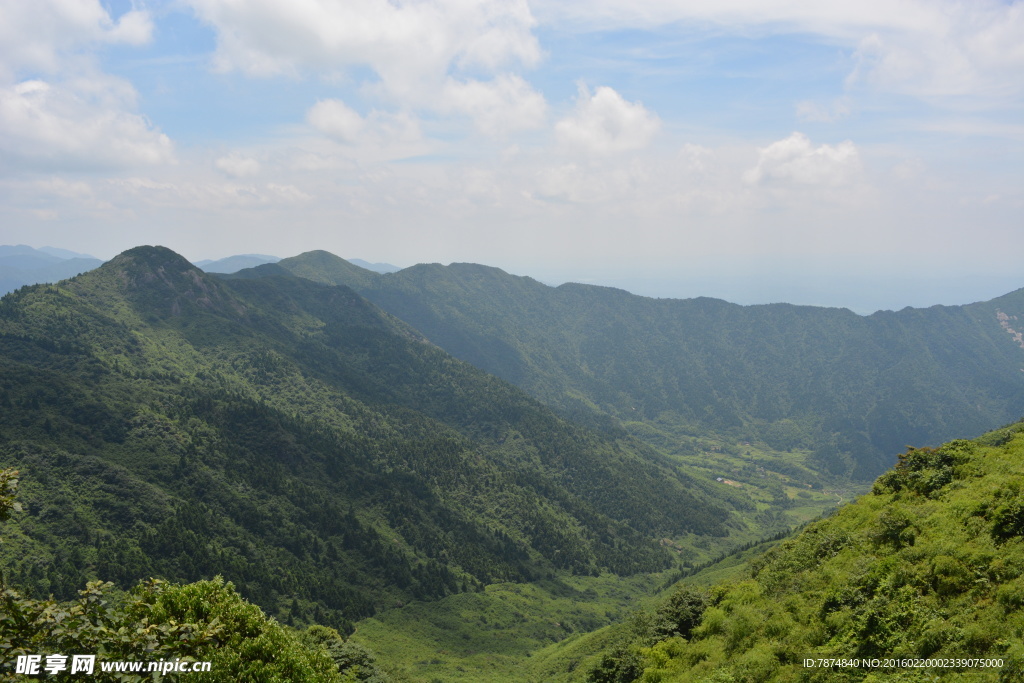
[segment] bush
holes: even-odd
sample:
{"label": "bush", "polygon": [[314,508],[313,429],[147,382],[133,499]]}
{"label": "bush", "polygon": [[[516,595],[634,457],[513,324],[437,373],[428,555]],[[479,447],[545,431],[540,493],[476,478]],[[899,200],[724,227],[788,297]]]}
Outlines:
{"label": "bush", "polygon": [[657,610],[652,627],[653,634],[658,640],[674,636],[680,636],[687,639],[691,637],[692,630],[699,624],[705,610],[711,603],[711,599],[708,593],[686,586],[682,586],[673,593],[665,604]]}

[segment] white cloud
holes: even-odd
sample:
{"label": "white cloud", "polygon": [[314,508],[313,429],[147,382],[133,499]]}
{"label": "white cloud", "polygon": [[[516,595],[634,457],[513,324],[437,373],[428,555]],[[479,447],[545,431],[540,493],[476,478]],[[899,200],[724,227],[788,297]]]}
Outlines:
{"label": "white cloud", "polygon": [[107,42],[128,44],[137,46],[144,45],[150,42],[154,28],[151,18],[146,11],[134,10],[123,14],[107,33],[105,37]]}
{"label": "white cloud", "polygon": [[[61,216],[67,212],[73,213],[83,211],[96,215],[109,215],[113,205],[107,198],[102,197],[90,183],[79,180],[71,180],[58,176],[51,177],[26,183],[22,187],[23,196],[32,204],[45,206],[41,211],[51,210]],[[61,211],[57,212],[58,207]]]}
{"label": "white cloud", "polygon": [[154,26],[148,13],[142,10],[127,11],[115,19],[98,0],[40,0],[32,2],[0,0],[0,167],[19,165],[26,169],[49,170],[119,168],[167,162],[173,159],[172,142],[136,111],[136,92],[128,81],[99,72],[92,51],[104,44],[143,45],[151,40]]}
{"label": "white cloud", "polygon": [[342,101],[335,99],[320,100],[307,112],[307,121],[322,133],[339,141],[349,143],[355,142],[365,126],[365,122],[362,116],[350,108]]}
{"label": "white cloud", "polygon": [[805,134],[795,132],[788,137],[760,149],[757,165],[742,176],[747,183],[754,184],[778,183],[811,186],[839,186],[853,182],[859,177],[861,170],[860,156],[854,144],[848,140],[833,146],[823,144],[815,148]]}
{"label": "white cloud", "polygon": [[[542,53],[532,30],[535,23],[525,0],[444,0],[424,1],[352,0],[345,2],[306,0],[300,3],[236,2],[229,0],[188,0],[200,18],[215,28],[219,41],[213,65],[221,71],[241,71],[252,76],[316,74],[327,77],[344,77],[357,68],[369,67],[379,80],[364,84],[364,94],[374,95],[402,110],[423,110],[470,115],[480,131],[497,134],[540,125],[546,106],[541,95],[530,88],[522,78],[504,70],[518,66],[535,66]],[[341,110],[342,104],[329,101],[310,113],[310,123],[332,137],[350,142],[360,131],[355,112]]]}
{"label": "white cloud", "polygon": [[451,110],[469,115],[482,132],[493,135],[539,127],[544,123],[547,107],[545,99],[520,77],[506,74],[487,82],[474,80],[460,81],[449,79],[442,92],[443,106]]}
{"label": "white cloud", "polygon": [[942,2],[917,0],[863,0],[857,3],[834,3],[794,2],[790,0],[720,0],[710,3],[699,0],[534,0],[532,5],[541,21],[565,21],[594,28],[629,27],[649,28],[679,22],[697,22],[722,26],[770,26],[774,30],[795,30],[844,35],[861,27],[882,25],[903,29],[918,27],[936,13],[929,7]]}
{"label": "white cloud", "polygon": [[557,138],[566,146],[600,154],[635,150],[645,148],[660,128],[660,120],[640,103],[627,102],[612,88],[602,85],[592,94],[581,84],[575,109],[571,114],[558,122],[555,127]]}
{"label": "white cloud", "polygon": [[66,65],[69,57],[82,48],[104,43],[145,44],[151,39],[153,25],[148,12],[135,10],[123,14],[115,21],[98,0],[3,0],[0,4],[0,77],[13,78],[22,69],[51,73]]}
{"label": "white cloud", "polygon": [[393,113],[374,110],[364,117],[336,98],[319,101],[308,110],[306,118],[308,123],[325,136],[345,145],[350,153],[358,151],[363,154],[373,152],[373,157],[396,158],[424,152],[423,137],[418,120],[410,114],[403,112]]}
{"label": "white cloud", "polygon": [[258,174],[261,168],[259,161],[253,158],[247,157],[237,154],[231,154],[218,158],[215,162],[215,166],[226,174],[236,178],[253,176]]}
{"label": "white cloud", "polygon": [[222,70],[238,70],[254,75],[293,74],[308,70],[319,72],[343,71],[353,66],[369,66],[381,76],[387,87],[399,90],[416,89],[415,80],[426,77],[432,83],[440,82],[454,63],[464,68],[482,68],[493,71],[510,63],[535,64],[540,58],[540,47],[531,32],[534,22],[525,0],[482,1],[464,0],[437,0],[433,2],[370,0],[341,1],[311,0],[295,3],[259,2],[240,3],[229,0],[188,0],[200,18],[214,27],[219,37],[215,64]]}
{"label": "white cloud", "polygon": [[55,176],[50,178],[33,183],[33,187],[46,194],[68,199],[80,200],[91,199],[94,195],[93,188],[87,183],[83,181],[70,181],[64,178]]}
{"label": "white cloud", "polygon": [[313,196],[290,184],[267,183],[266,187],[267,191],[278,198],[279,200],[291,203],[304,202],[311,200]]}
{"label": "white cloud", "polygon": [[1024,3],[1009,4],[986,2],[948,2],[935,7],[936,15],[925,25],[902,31],[875,30],[861,38],[854,53],[856,65],[846,80],[848,85],[866,84],[879,89],[905,93],[924,98],[961,98],[965,96],[981,97],[989,100],[1020,96],[1024,90]]}
{"label": "white cloud", "polygon": [[60,214],[56,211],[51,209],[37,209],[33,210],[30,210],[30,214],[39,220],[44,221],[54,221],[60,218]]}
{"label": "white cloud", "polygon": [[60,83],[31,80],[0,88],[0,149],[7,162],[16,160],[30,168],[49,170],[129,167],[134,165],[166,163],[173,160],[172,144],[168,137],[157,130],[143,117],[133,112],[135,93],[129,84],[111,77],[99,75]]}
{"label": "white cloud", "polygon": [[653,169],[652,164],[635,161],[626,165],[572,162],[541,170],[537,175],[532,196],[543,201],[567,202],[575,204],[605,207],[607,211],[619,214],[627,213],[635,217],[643,214],[643,203],[652,198],[651,185],[655,182],[650,173]]}
{"label": "white cloud", "polygon": [[709,148],[699,145],[691,143],[687,143],[682,146],[677,154],[677,159],[686,170],[691,173],[702,174],[706,174],[708,169],[708,163],[714,158],[714,152]]}

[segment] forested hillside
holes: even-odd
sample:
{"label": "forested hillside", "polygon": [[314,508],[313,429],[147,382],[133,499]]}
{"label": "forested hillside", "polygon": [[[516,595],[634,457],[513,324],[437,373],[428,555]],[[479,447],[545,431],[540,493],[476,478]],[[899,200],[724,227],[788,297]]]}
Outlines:
{"label": "forested hillside", "polygon": [[594,415],[608,416],[664,451],[685,455],[701,451],[700,436],[714,434],[727,443],[755,442],[772,449],[810,452],[809,464],[823,472],[869,481],[890,466],[905,443],[934,444],[964,434],[976,434],[1019,417],[1024,410],[1024,347],[1017,329],[1024,330],[1024,289],[989,302],[960,306],[878,312],[866,317],[844,310],[782,304],[742,306],[705,298],[683,300],[651,299],[610,288],[573,284],[551,287],[489,267],[470,264],[426,264],[383,275],[367,271],[324,252],[311,252],[239,274],[244,277],[283,271],[321,282],[348,285],[452,354],[513,383],[561,412],[600,426]]}
{"label": "forested hillside", "polygon": [[622,575],[667,569],[679,561],[664,539],[721,547],[732,533],[742,538],[786,528],[777,518],[750,526],[737,512],[756,510],[747,498],[690,476],[624,433],[596,433],[568,422],[506,383],[450,356],[349,289],[290,278],[224,281],[205,274],[168,249],[140,246],[69,282],[23,288],[0,300],[0,467],[20,469],[25,513],[8,522],[1,550],[6,581],[41,597],[73,598],[89,579],[110,580],[125,588],[151,576],[186,582],[222,575],[272,615],[291,623],[322,623],[343,630],[381,607],[479,589],[487,583],[606,572]]}

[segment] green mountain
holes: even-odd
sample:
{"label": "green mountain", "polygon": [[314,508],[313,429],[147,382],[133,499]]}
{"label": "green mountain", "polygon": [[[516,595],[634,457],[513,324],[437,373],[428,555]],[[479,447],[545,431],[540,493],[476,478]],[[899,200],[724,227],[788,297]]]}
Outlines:
{"label": "green mountain", "polygon": [[977,433],[1019,417],[1024,410],[1024,357],[1024,289],[988,302],[961,306],[883,311],[864,317],[845,310],[781,304],[741,306],[706,298],[684,300],[650,299],[611,288],[574,284],[552,287],[493,268],[471,264],[419,265],[389,274],[375,274],[322,251],[311,252],[239,274],[243,278],[284,271],[319,282],[349,286],[450,353],[516,385],[562,413],[600,428],[602,415],[667,453],[705,460],[713,451],[701,437],[716,434],[719,447],[744,448],[744,444],[808,454],[803,463],[818,471],[869,482],[888,467],[906,443],[935,444],[959,435]]}
{"label": "green mountain", "polygon": [[752,561],[743,579],[706,588],[682,586],[658,609],[609,639],[618,643],[584,663],[577,659],[573,670],[549,671],[548,680],[629,681],[935,681],[1020,681],[1024,674],[1024,423],[1018,423],[971,441],[957,440],[935,449],[909,449],[896,466],[877,480],[871,493]]}
{"label": "green mountain", "polygon": [[[367,644],[410,680],[832,680],[835,673],[798,671],[801,654],[843,657],[890,653],[999,655],[1019,669],[1018,541],[1021,537],[1018,426],[977,441],[909,451],[867,497],[763,556],[739,583],[696,588],[697,577],[740,572],[737,556],[704,571],[655,611],[588,636],[581,634],[624,617],[642,593],[676,580],[721,553],[775,535],[852,496],[836,482],[882,470],[894,443],[934,443],[955,428],[976,433],[1021,406],[1024,291],[976,305],[858,315],[846,311],[782,305],[743,307],[709,299],[667,302],[584,285],[548,286],[478,265],[419,266],[388,274],[374,273],[320,251],[224,277],[208,275],[167,249],[141,246],[69,281],[23,288],[0,300],[0,471],[20,470],[19,511],[3,524],[0,582],[41,598],[73,599],[89,579],[111,580],[124,590],[153,575],[188,586],[139,587],[106,617],[120,624],[157,604],[174,618],[216,627],[220,612],[196,611],[195,595],[210,595],[227,613],[276,637],[301,667],[353,661]],[[37,622],[59,608],[92,614],[88,594],[66,607],[4,595]],[[240,599],[251,599],[281,624],[323,624],[353,635],[347,644],[326,630],[298,635],[268,623]],[[65,637],[60,628],[17,637],[23,648]],[[12,615],[0,612],[0,641],[11,642]],[[313,639],[312,659],[301,658],[302,638]]]}
{"label": "green mountain", "polygon": [[183,583],[221,575],[276,618],[289,623],[320,623],[342,629],[384,607],[482,589],[485,584],[610,573],[623,576],[669,569],[683,557],[700,558],[731,542],[783,529],[793,522],[770,515],[755,522],[759,506],[731,488],[694,476],[623,432],[598,432],[573,424],[507,383],[449,355],[350,289],[291,277],[224,280],[205,274],[168,249],[139,246],[86,274],[59,284],[27,287],[0,299],[0,467],[21,470],[21,496],[26,512],[7,523],[0,552],[5,580],[36,595],[69,599],[91,578],[110,580],[125,588],[152,575]]}

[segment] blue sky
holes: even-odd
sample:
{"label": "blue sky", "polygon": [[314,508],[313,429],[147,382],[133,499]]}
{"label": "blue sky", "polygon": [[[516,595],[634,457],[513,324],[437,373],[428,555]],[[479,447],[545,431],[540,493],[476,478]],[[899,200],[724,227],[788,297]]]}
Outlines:
{"label": "blue sky", "polygon": [[841,3],[729,0],[712,3],[677,0],[508,1],[428,0],[99,2],[95,0],[0,0],[0,243],[50,244],[107,258],[138,243],[164,244],[195,260],[244,253],[290,255],[311,249],[391,263],[475,261],[556,283],[572,279],[616,285],[654,296],[719,296],[746,304],[779,300],[870,309],[980,300],[1024,285],[1024,271],[1009,257],[1024,246],[1024,3],[950,0]]}

